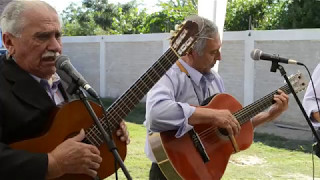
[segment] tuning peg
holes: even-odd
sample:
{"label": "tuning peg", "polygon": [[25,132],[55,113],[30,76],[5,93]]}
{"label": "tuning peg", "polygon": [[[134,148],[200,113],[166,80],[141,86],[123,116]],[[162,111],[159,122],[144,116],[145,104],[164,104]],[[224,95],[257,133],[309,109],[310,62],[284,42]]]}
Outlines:
{"label": "tuning peg", "polygon": [[170,30],[170,33],[171,37],[175,37],[177,35],[177,31]]}
{"label": "tuning peg", "polygon": [[178,31],[180,29],[181,25],[177,24],[175,26],[175,30]]}

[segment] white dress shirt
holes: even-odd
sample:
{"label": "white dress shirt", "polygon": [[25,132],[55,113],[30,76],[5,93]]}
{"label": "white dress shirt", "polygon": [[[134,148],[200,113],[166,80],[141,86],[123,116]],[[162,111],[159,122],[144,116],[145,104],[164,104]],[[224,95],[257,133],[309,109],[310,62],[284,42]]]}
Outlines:
{"label": "white dress shirt", "polygon": [[[188,72],[189,76],[181,70],[175,63],[166,73],[153,87],[147,94],[146,105],[146,119],[144,123],[147,129],[148,133],[153,132],[159,132],[171,130],[177,130],[176,136],[178,139],[194,127],[187,123],[189,118],[195,111],[195,106],[198,106],[207,98],[217,93],[221,93],[225,91],[223,82],[220,76],[216,72],[212,71],[209,73],[204,75],[190,66],[182,60],[179,60],[180,62]],[[146,140],[145,153],[151,161],[156,162],[148,141],[148,136]]]}
{"label": "white dress shirt", "polygon": [[[316,101],[317,98],[319,104],[320,102],[320,65],[319,63],[312,74],[312,80],[313,80],[316,93],[317,97],[315,97],[315,96],[311,82],[310,81],[304,96],[303,103],[304,108],[308,116],[311,117],[311,113],[314,112],[318,112],[319,110]],[[320,123],[316,122],[316,120],[312,120],[313,124],[315,127],[320,127]],[[319,105],[320,107],[320,104]]]}

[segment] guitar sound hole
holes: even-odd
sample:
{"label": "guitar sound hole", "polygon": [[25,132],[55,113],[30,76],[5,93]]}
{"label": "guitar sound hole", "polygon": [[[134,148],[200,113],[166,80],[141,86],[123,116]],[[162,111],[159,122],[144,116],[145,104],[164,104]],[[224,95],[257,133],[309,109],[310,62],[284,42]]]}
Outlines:
{"label": "guitar sound hole", "polygon": [[227,136],[228,136],[228,131],[224,128],[219,128],[219,131],[222,135]]}

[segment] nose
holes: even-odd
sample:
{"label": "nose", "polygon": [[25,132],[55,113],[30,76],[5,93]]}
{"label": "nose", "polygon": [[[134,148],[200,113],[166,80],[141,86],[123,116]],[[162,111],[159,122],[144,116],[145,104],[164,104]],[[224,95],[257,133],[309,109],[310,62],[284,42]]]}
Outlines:
{"label": "nose", "polygon": [[47,47],[49,51],[57,52],[61,52],[62,48],[62,45],[61,40],[59,37],[58,39],[55,37],[51,37],[48,43],[48,47]]}
{"label": "nose", "polygon": [[215,59],[220,61],[222,58],[221,59],[221,54],[220,50],[219,50],[216,55],[215,58]]}

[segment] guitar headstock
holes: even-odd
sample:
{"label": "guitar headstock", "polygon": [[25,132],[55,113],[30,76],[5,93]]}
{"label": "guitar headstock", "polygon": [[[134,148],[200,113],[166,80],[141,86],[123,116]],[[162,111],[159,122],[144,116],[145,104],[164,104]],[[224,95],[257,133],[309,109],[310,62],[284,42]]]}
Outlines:
{"label": "guitar headstock", "polygon": [[171,39],[171,48],[180,56],[184,56],[190,49],[193,45],[194,43],[197,39],[196,35],[198,34],[198,24],[192,21],[185,21],[185,22],[181,24],[175,29],[177,29],[174,33],[173,31],[173,36],[169,39]]}
{"label": "guitar headstock", "polygon": [[297,73],[292,75],[288,77],[289,80],[292,85],[292,86],[296,93],[297,93],[306,89],[308,85],[308,83],[303,76],[301,72],[299,72]]}

